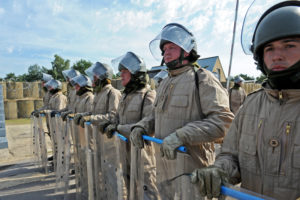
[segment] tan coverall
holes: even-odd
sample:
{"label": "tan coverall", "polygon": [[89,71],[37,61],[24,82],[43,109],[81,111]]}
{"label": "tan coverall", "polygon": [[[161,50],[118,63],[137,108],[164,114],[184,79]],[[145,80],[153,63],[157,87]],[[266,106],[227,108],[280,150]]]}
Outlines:
{"label": "tan coverall", "polygon": [[[96,176],[99,176],[99,183],[101,184],[100,188],[96,188],[101,190],[101,199],[117,199],[118,196],[117,191],[117,176],[116,178],[117,160],[116,150],[113,139],[108,139],[103,133],[97,132],[98,136],[98,141],[96,141],[97,147],[98,158],[100,159],[99,168],[101,168],[101,171],[96,169],[96,172],[101,172]],[[91,123],[96,126],[100,122],[103,120],[107,120],[114,119],[115,117],[121,96],[120,91],[114,88],[111,84],[107,84],[107,85],[103,87],[101,91],[95,94],[93,105],[93,109],[91,117]]]}
{"label": "tan coverall", "polygon": [[238,110],[245,100],[246,96],[246,92],[245,92],[244,88],[240,87],[236,88],[231,88],[229,92],[230,108],[233,113],[236,114],[237,110]]}
{"label": "tan coverall", "polygon": [[[150,90],[150,86],[148,84],[146,87],[135,92],[127,94],[123,94],[120,101],[116,119],[119,123],[118,128],[119,133],[120,133],[126,137],[129,138],[132,128],[138,123],[147,120],[153,109],[153,104],[156,94],[155,90]],[[144,168],[144,194],[150,199],[156,199],[158,194],[156,185],[155,170],[155,164],[154,149],[152,144],[146,146],[141,150],[142,152],[144,162],[144,166],[138,166]],[[120,157],[125,159],[119,163],[120,167],[123,171],[123,176],[120,178],[123,183],[123,194],[122,199],[129,199],[129,187],[130,165],[130,151],[131,153],[129,141],[126,143],[120,140],[119,153],[118,151]],[[145,130],[148,135],[153,135],[154,125],[153,123],[149,126],[145,126],[139,125]]]}
{"label": "tan coverall", "polygon": [[[185,67],[171,71],[168,77],[163,80],[157,90],[157,96],[154,104],[155,108],[155,137],[163,139],[172,133],[176,131],[179,138],[187,148],[189,154],[177,153],[176,160],[168,160],[161,156],[158,149],[156,153],[157,172],[156,175],[160,194],[162,199],[178,199],[183,200],[198,199],[202,199],[196,187],[190,183],[190,178],[187,176],[182,176],[178,178],[170,183],[165,183],[165,181],[183,173],[191,173],[195,168],[199,168],[210,165],[214,162],[214,141],[224,137],[233,119],[233,114],[230,112],[228,95],[225,89],[212,73],[204,69],[197,70],[201,111],[197,103],[196,87],[194,66],[185,66]],[[200,116],[200,112],[205,116],[202,120]],[[167,190],[165,189],[166,185],[171,184]]]}
{"label": "tan coverall", "polygon": [[259,193],[278,199],[295,199],[300,197],[300,90],[296,89],[284,90],[280,91],[271,89],[265,84],[262,89],[249,95],[241,108],[238,112],[227,135],[226,134],[220,156],[219,154],[214,165],[221,167],[229,173],[230,177],[230,183],[235,184],[241,182],[241,187]]}

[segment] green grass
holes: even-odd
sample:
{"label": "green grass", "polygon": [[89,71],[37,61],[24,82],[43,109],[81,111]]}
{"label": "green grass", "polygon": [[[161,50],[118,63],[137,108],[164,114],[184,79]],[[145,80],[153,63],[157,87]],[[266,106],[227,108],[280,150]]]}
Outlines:
{"label": "green grass", "polygon": [[5,120],[5,124],[8,125],[19,125],[30,124],[31,120],[30,122],[30,118],[22,118],[20,119],[15,119],[9,120]]}

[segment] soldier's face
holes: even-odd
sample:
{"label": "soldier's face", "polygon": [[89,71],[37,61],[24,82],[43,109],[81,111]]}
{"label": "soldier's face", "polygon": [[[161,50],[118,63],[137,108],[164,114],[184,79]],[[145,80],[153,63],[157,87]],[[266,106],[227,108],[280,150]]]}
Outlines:
{"label": "soldier's face", "polygon": [[[165,55],[163,55],[165,63],[168,63],[179,58],[180,57],[181,49],[178,45],[175,44],[170,42],[171,43],[167,43],[163,46],[164,54]],[[184,52],[184,57],[185,57],[189,54],[186,52]]]}
{"label": "soldier's face", "polygon": [[121,72],[121,84],[125,87],[129,82],[131,78],[131,72],[130,74],[129,70],[125,69],[122,69]]}
{"label": "soldier's face", "polygon": [[80,90],[80,87],[77,83],[75,86],[75,90],[78,91]]}
{"label": "soldier's face", "polygon": [[294,37],[290,38],[286,38],[268,43],[264,48],[264,62],[267,68],[272,71],[281,71],[286,69],[290,67],[300,60],[300,37]]}

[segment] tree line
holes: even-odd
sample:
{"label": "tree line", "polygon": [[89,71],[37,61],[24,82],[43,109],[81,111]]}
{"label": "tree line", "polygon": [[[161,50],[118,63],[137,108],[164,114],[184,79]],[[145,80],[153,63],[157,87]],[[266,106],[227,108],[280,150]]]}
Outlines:
{"label": "tree line", "polygon": [[[14,81],[27,82],[40,81],[42,77],[42,73],[50,74],[53,78],[61,81],[65,81],[65,80],[62,74],[62,71],[70,68],[70,60],[66,59],[64,59],[60,56],[56,54],[55,53],[54,58],[54,59],[51,63],[52,66],[51,69],[48,69],[43,66],[40,66],[37,64],[32,65],[28,67],[28,73],[25,73],[21,75],[17,76],[13,73],[7,73],[5,78],[0,78],[0,81]],[[85,74],[85,72],[84,71],[92,65],[92,62],[82,59],[72,65],[71,69],[72,68],[79,71],[80,73]],[[241,74],[231,77],[232,82],[237,76],[241,76],[246,82],[248,81],[252,81],[256,83],[262,83],[266,78],[266,76],[262,74],[258,77],[255,78],[247,75],[248,74]]]}
{"label": "tree line", "polygon": [[[15,75],[15,73],[10,73],[6,74],[6,77],[2,78],[0,78],[1,81],[14,81],[27,82],[40,81],[42,77],[42,73],[50,74],[53,78],[61,81],[65,81],[64,77],[63,76],[62,71],[69,69],[70,69],[70,60],[66,59],[64,59],[60,56],[55,54],[54,59],[51,63],[52,66],[51,69],[48,69],[43,66],[40,66],[37,64],[32,65],[28,67],[28,72],[18,76]],[[92,62],[85,60],[81,59],[72,65],[71,69],[72,68],[79,71],[80,73],[85,74],[85,72],[84,71],[92,65]]]}

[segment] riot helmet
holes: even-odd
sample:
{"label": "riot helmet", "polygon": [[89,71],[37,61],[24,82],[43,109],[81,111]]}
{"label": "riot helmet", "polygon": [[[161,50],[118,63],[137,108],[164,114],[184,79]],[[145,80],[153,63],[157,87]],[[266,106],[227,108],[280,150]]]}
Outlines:
{"label": "riot helmet", "polygon": [[50,75],[45,73],[42,73],[42,82],[46,83],[52,79],[54,78]]}
{"label": "riot helmet", "polygon": [[140,72],[144,72],[145,74],[146,70],[147,72],[146,65],[143,59],[134,53],[132,52],[127,52],[126,54],[117,58],[112,60],[112,65],[120,71],[123,69],[127,69],[132,75],[138,74]]}
{"label": "riot helmet", "polygon": [[60,81],[58,80],[52,79],[48,81],[45,85],[45,86],[47,89],[47,90],[51,92],[52,91],[57,91],[62,89],[62,85]]}
{"label": "riot helmet", "polygon": [[84,71],[88,75],[92,82],[95,82],[94,77],[96,77],[101,81],[107,79],[112,80],[113,75],[113,71],[111,67],[108,64],[97,62],[96,63]]}
{"label": "riot helmet", "polygon": [[[248,10],[244,20],[242,35],[242,43],[245,53],[252,52],[258,68],[260,70],[267,76],[267,82],[272,88],[281,90],[282,89],[300,89],[300,60],[286,69],[278,71],[268,69],[264,62],[264,47],[271,42],[287,38],[300,37],[300,1],[282,1],[278,4],[278,0],[270,1],[268,2],[273,6],[267,6],[264,4],[260,4],[260,7],[265,8],[265,7],[269,8],[261,16],[257,21],[253,19],[254,14],[256,10],[259,10],[255,3],[256,1],[252,4]],[[247,27],[252,27],[252,35],[251,42],[249,39],[251,28]],[[254,10],[254,12],[250,11]]]}
{"label": "riot helmet", "polygon": [[[258,13],[255,11],[258,10],[259,6],[265,8],[267,4],[261,5],[257,5],[259,1],[254,2],[250,7],[247,12],[244,21],[242,33],[242,43],[243,49],[246,54],[250,54],[252,51],[254,59],[257,61],[257,68],[263,72],[264,74],[268,74],[266,69],[265,69],[263,61],[263,49],[266,44],[270,42],[288,37],[300,36],[300,1],[285,1],[278,3],[278,1],[269,1],[272,6],[264,12],[258,20],[254,20]],[[252,38],[250,37],[252,33]]]}
{"label": "riot helmet", "polygon": [[[149,43],[149,47],[152,54],[154,58],[158,60],[162,60],[162,64],[160,65],[163,65],[164,61],[162,57],[164,53],[163,48],[163,47],[166,43],[170,43],[170,42],[175,44],[181,48],[181,54],[179,60],[176,64],[178,63],[182,63],[182,60],[185,59],[189,60],[190,62],[194,62],[200,57],[197,53],[197,49],[196,40],[193,34],[186,28],[182,25],[177,23],[171,23],[166,25],[158,35]],[[187,58],[184,58],[184,51],[190,54]],[[168,68],[170,65],[168,67],[168,62],[167,64]]]}
{"label": "riot helmet", "polygon": [[81,74],[80,73],[80,72],[74,69],[69,69],[62,71],[62,73],[66,81],[68,81],[73,78]]}
{"label": "riot helmet", "polygon": [[74,86],[79,85],[81,87],[92,87],[92,83],[89,77],[81,74],[71,79],[70,81],[73,87]]}
{"label": "riot helmet", "polygon": [[238,76],[234,79],[234,83],[237,83],[244,82],[244,80],[241,76]]}

